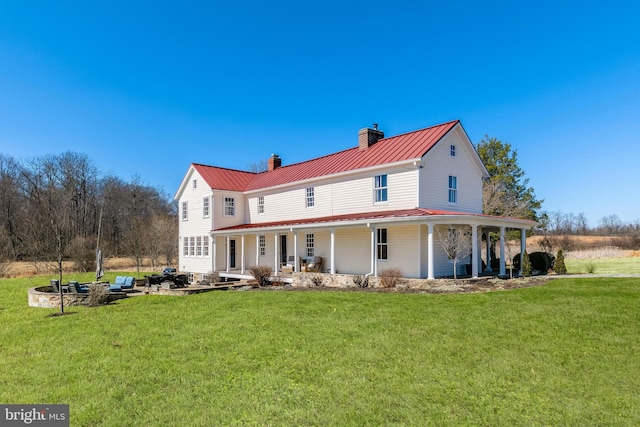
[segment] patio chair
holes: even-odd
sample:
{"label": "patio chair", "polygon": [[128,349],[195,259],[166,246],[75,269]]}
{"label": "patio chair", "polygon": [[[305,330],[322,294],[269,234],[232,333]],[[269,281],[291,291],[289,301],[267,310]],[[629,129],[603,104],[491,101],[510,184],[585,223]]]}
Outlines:
{"label": "patio chair", "polygon": [[68,287],[69,285],[69,291],[75,293],[87,293],[89,292],[89,288],[88,286],[79,284],[77,281],[70,281]]}
{"label": "patio chair", "polygon": [[322,267],[322,257],[320,256],[315,256],[311,261],[307,262],[306,267],[306,271],[320,272]]}
{"label": "patio chair", "polygon": [[131,290],[134,288],[135,284],[135,277],[130,276],[126,276],[124,279],[124,283],[121,285],[121,289],[126,290]]}
{"label": "patio chair", "polygon": [[289,255],[286,262],[282,262],[281,264],[281,268],[289,268],[293,269],[295,262],[295,256],[293,255]]}
{"label": "patio chair", "polygon": [[121,292],[125,283],[127,276],[116,276],[115,283],[109,285],[109,291],[112,292]]}

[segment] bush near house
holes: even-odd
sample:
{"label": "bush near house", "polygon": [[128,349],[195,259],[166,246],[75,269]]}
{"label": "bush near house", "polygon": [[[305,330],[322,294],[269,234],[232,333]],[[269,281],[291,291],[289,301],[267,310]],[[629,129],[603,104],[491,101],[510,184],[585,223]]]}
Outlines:
{"label": "bush near house", "polygon": [[390,269],[385,269],[379,272],[378,276],[379,278],[379,283],[382,288],[394,288],[402,282],[402,271],[398,268],[388,268]]}
{"label": "bush near house", "polygon": [[259,286],[265,286],[269,285],[270,281],[269,280],[271,276],[272,271],[271,266],[259,265],[257,266],[253,266],[250,268],[250,272],[256,281]]}

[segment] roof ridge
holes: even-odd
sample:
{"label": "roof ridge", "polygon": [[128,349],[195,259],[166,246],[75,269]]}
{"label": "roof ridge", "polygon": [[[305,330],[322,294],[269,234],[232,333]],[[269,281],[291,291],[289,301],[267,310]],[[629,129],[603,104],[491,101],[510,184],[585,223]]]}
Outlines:
{"label": "roof ridge", "polygon": [[260,172],[255,172],[231,168],[212,165],[208,165],[200,163],[195,163],[195,162],[191,164],[194,166],[200,166],[204,167],[220,169],[229,171],[233,172],[246,173],[256,175],[260,174],[258,173]]}
{"label": "roof ridge", "polygon": [[408,135],[414,133],[420,132],[434,128],[440,127],[454,123],[458,122],[459,124],[460,120],[458,119],[454,119],[456,120],[452,120],[435,125],[429,126],[424,128],[418,129],[387,137],[384,138],[379,141],[381,141],[394,138]]}

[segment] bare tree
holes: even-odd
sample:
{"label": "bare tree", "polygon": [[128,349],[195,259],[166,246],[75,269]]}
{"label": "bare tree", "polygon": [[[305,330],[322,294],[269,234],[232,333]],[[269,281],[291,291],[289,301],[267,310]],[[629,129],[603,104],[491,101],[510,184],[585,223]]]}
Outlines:
{"label": "bare tree", "polygon": [[454,279],[457,279],[457,264],[468,257],[471,253],[472,249],[472,239],[470,227],[466,226],[449,225],[442,227],[436,227],[436,238],[438,242],[442,247],[447,255],[449,260],[453,263],[453,271]]}

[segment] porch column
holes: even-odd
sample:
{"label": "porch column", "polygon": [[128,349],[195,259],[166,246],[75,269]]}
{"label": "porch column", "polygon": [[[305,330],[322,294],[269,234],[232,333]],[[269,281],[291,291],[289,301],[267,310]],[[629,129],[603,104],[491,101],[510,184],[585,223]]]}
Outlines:
{"label": "porch column", "polygon": [[526,250],[526,229],[522,228],[524,229],[521,229],[521,237],[520,264],[520,270],[517,275],[521,276],[522,275],[522,271],[523,257]]}
{"label": "porch column", "polygon": [[244,274],[245,270],[245,236],[243,233],[241,236],[241,273]]}
{"label": "porch column", "polygon": [[278,256],[278,240],[279,236],[276,232],[274,235],[274,245],[275,249],[274,260],[274,274],[277,275],[279,268],[278,270],[279,265]]}
{"label": "porch column", "polygon": [[335,229],[332,228],[330,231],[330,272],[331,274],[335,274]]}
{"label": "porch column", "polygon": [[472,277],[477,279],[478,275],[478,257],[479,259],[478,252],[478,226],[474,224],[475,225],[471,225],[472,229],[472,258],[471,262],[472,268]]}
{"label": "porch column", "polygon": [[372,255],[373,255],[372,259],[373,263],[373,276],[376,277],[378,276],[378,272],[377,253],[377,228],[373,227],[372,230],[373,236],[373,250]]}
{"label": "porch column", "polygon": [[428,223],[428,265],[427,263],[428,271],[428,279],[435,279],[434,270],[434,226],[432,223]]}
{"label": "porch column", "polygon": [[490,251],[491,247],[490,234],[489,232],[485,232],[486,240],[486,267],[485,271],[487,272],[491,272],[493,271],[491,267],[491,255]]}
{"label": "porch column", "polygon": [[217,238],[216,236],[212,236],[212,258],[213,256],[212,264],[213,272],[216,272],[217,270]]}
{"label": "porch column", "polygon": [[503,226],[501,227],[500,228],[500,267],[499,274],[503,277],[506,273],[506,265],[505,242],[505,227]]}
{"label": "porch column", "polygon": [[260,244],[259,243],[260,237],[257,233],[256,236],[256,249],[255,264],[256,266],[259,265],[259,264]]}
{"label": "porch column", "polygon": [[370,269],[371,275],[376,276],[376,244],[375,242],[376,238],[376,234],[375,227],[370,226],[371,236],[371,262]]}
{"label": "porch column", "polygon": [[228,236],[226,236],[226,271],[227,273],[230,272],[230,237]]}
{"label": "porch column", "polygon": [[296,231],[293,236],[294,238],[294,272],[299,272],[299,264],[298,243],[298,232]]}

